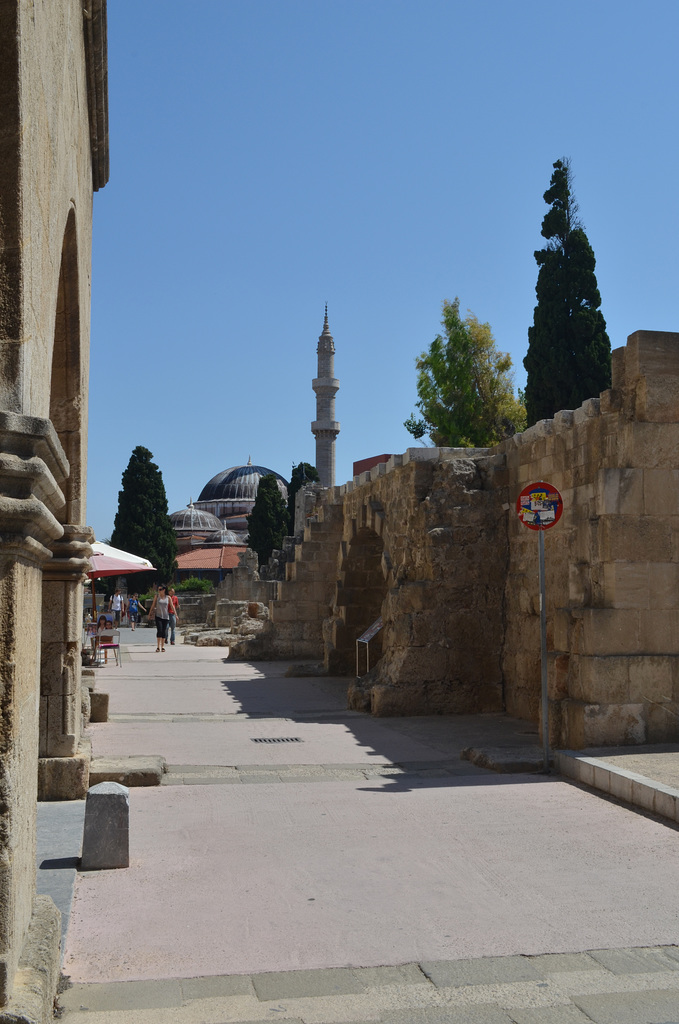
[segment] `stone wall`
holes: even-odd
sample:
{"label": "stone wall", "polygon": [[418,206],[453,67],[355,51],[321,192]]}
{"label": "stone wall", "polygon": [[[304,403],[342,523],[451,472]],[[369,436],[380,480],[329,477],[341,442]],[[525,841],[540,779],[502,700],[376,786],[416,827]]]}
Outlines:
{"label": "stone wall", "polygon": [[[355,641],[381,610],[383,620],[383,654],[369,692],[369,705],[374,714],[427,714],[501,710],[502,587],[507,559],[507,534],[502,504],[507,500],[502,490],[487,488],[486,476],[473,458],[461,457],[459,450],[415,449],[379,468],[375,478],[350,489],[343,495],[344,527],[343,551],[333,610],[333,626],[326,645],[328,668],[350,671],[355,663]],[[360,537],[370,533],[382,540],[378,566],[374,552],[364,558]],[[358,562],[352,555],[358,545]]]}
{"label": "stone wall", "polygon": [[[82,699],[80,636],[82,620],[82,579],[87,568],[92,533],[85,524],[88,359],[91,261],[92,195],[108,178],[105,0],[92,0],[86,12],[77,0],[17,0],[0,5],[0,95],[0,330],[0,699],[3,709],[0,748],[0,1010],[2,1021],[51,1019],[59,955],[58,913],[49,901],[35,897],[35,824],[39,754],[42,778],[53,795],[84,795],[83,759],[80,754]],[[40,953],[39,981],[25,967],[28,947]]]}
{"label": "stone wall", "polygon": [[215,609],[217,597],[215,593],[189,592],[182,592],[178,594],[180,605],[179,620],[181,627],[197,624],[202,624],[208,622],[208,614]]}
{"label": "stone wall", "polygon": [[537,722],[540,716],[538,534],[523,527],[515,512],[516,497],[528,482],[544,479],[560,489],[566,510],[559,524],[545,533],[551,740],[561,747],[665,741],[679,736],[679,334],[638,332],[613,354],[613,388],[574,411],[564,411],[491,450],[413,449],[321,495],[277,600],[271,605],[273,646],[284,656],[322,651],[328,671],[355,674],[355,641],[381,612],[385,625],[374,644],[382,655],[374,673],[351,687],[351,702],[381,715],[501,710]]}
{"label": "stone wall", "polygon": [[[545,479],[559,488],[564,499],[564,518],[545,537],[548,621],[550,729],[556,745],[578,747],[607,743],[659,742],[679,737],[679,469],[679,333],[637,332],[613,356],[612,388],[574,412],[562,412],[503,445],[513,498],[530,480]],[[539,709],[537,553],[536,537],[510,513],[510,563],[505,592],[506,628],[503,659],[507,710],[535,720]]]}

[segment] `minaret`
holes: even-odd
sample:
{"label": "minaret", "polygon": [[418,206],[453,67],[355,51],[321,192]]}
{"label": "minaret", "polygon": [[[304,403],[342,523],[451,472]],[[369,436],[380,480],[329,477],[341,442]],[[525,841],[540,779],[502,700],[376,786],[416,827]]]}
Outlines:
{"label": "minaret", "polygon": [[323,330],[317,347],[318,365],[318,376],[312,382],[312,387],[316,394],[316,420],[311,423],[311,430],[316,439],[316,465],[322,485],[326,487],[335,486],[335,439],[340,430],[340,424],[335,419],[335,395],[339,388],[339,380],[334,377],[334,341],[329,328],[326,302]]}

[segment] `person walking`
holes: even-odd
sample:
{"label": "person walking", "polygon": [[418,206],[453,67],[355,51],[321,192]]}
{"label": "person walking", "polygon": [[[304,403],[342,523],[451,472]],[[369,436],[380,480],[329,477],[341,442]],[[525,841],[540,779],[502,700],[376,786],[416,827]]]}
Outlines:
{"label": "person walking", "polygon": [[169,605],[170,599],[165,585],[159,585],[148,615],[155,618],[157,641],[156,653],[161,652],[165,653],[165,646],[169,624]]}
{"label": "person walking", "polygon": [[125,603],[120,589],[116,589],[109,603],[109,611],[113,611],[114,621],[114,627],[119,628],[122,615],[124,614],[125,607]]}
{"label": "person walking", "polygon": [[175,589],[171,586],[169,589],[169,637],[170,643],[173,647],[175,644],[175,630],[178,619],[179,607],[179,600],[175,593]]}
{"label": "person walking", "polygon": [[140,616],[139,609],[146,613],[146,609],[139,600],[139,596],[136,592],[128,599],[128,617],[132,631],[135,631]]}

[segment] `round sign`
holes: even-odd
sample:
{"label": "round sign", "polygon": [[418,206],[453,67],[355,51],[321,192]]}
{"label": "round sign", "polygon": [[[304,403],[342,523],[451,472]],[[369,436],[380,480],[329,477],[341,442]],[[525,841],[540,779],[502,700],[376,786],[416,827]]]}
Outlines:
{"label": "round sign", "polygon": [[548,529],[555,525],[561,517],[563,510],[563,500],[558,490],[550,484],[540,481],[527,485],[522,491],[517,499],[516,508],[517,513],[524,525],[533,530],[543,530]]}

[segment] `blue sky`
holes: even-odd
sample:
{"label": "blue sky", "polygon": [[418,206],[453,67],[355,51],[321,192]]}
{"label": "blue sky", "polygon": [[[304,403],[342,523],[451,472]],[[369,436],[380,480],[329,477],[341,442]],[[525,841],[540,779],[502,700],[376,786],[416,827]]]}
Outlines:
{"label": "blue sky", "polygon": [[540,228],[554,159],[571,157],[581,218],[595,253],[603,312],[614,349],[635,329],[678,330],[677,273],[679,222],[676,44],[679,16],[677,0],[651,0],[642,6],[619,0],[518,1],[352,0],[121,0],[108,6],[111,179],[94,200],[89,446],[88,519],[99,540],[110,535],[123,471],[136,444],[150,448],[163,474],[171,512],[183,507],[220,470],[252,460],[289,477],[292,462],[314,461],[312,381],[325,301],[337,350],[337,484],[352,478],[352,461],[416,444],[402,426],[417,400],[414,362],[439,330],[441,301],[454,298],[491,325],[499,349],[512,353],[517,386],[526,381],[522,363],[534,308]]}

